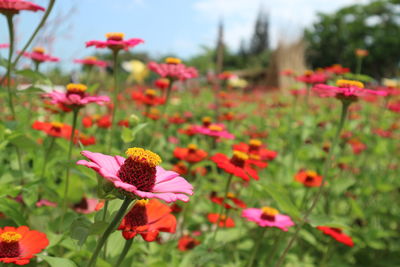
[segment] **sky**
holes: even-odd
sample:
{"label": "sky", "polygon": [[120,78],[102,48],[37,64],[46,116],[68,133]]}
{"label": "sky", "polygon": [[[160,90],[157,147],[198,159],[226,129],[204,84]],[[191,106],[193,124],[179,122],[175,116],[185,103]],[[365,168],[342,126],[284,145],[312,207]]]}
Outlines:
{"label": "sky", "polygon": [[[36,45],[42,46],[65,62],[70,62],[74,59],[84,57],[94,52],[94,48],[85,48],[84,43],[89,40],[104,40],[106,32],[123,32],[127,38],[139,38],[144,39],[145,43],[133,49],[137,51],[145,51],[154,56],[160,56],[171,52],[182,58],[187,58],[201,52],[201,45],[213,47],[216,42],[218,21],[223,20],[225,28],[225,42],[231,50],[238,49],[241,40],[250,38],[258,11],[261,8],[270,15],[270,30],[272,47],[281,39],[288,40],[293,40],[297,38],[304,27],[311,25],[315,21],[317,12],[332,12],[343,6],[356,3],[365,2],[366,0],[222,0],[57,0],[54,10],[49,20],[49,24],[41,36],[52,36],[54,32],[56,39],[42,38],[37,39]],[[42,13],[22,12],[16,17],[18,48],[27,39],[40,19]],[[4,17],[0,17],[0,43],[8,43],[7,28]],[[49,0],[30,0],[45,7]]]}

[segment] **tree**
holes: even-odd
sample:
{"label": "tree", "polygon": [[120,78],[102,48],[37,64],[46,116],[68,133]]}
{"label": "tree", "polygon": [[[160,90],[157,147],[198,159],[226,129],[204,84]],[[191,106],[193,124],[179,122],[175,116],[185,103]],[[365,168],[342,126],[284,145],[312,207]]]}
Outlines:
{"label": "tree", "polygon": [[269,17],[261,8],[260,10],[255,23],[253,35],[251,39],[249,51],[251,55],[259,55],[263,53],[269,49]]}
{"label": "tree", "polygon": [[360,48],[368,50],[369,54],[363,61],[363,72],[378,79],[383,77],[395,75],[397,70],[400,58],[400,23],[399,19],[400,13],[400,0],[376,0],[367,4],[356,4],[345,7],[332,14],[318,14],[318,20],[310,29],[305,30],[305,39],[309,45],[306,54],[307,60],[313,68],[324,67],[338,63],[355,70],[356,66],[355,50]]}

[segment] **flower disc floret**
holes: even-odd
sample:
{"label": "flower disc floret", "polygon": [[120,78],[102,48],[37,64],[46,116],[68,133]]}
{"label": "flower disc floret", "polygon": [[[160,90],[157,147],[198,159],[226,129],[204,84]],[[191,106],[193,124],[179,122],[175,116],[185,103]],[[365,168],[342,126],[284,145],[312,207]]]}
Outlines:
{"label": "flower disc floret", "polygon": [[179,58],[169,57],[165,59],[165,63],[170,64],[181,64],[182,62]]}
{"label": "flower disc floret", "polygon": [[107,33],[106,36],[107,40],[112,40],[119,41],[123,40],[125,35],[123,34],[125,33],[117,32],[110,32],[112,33]]}
{"label": "flower disc floret", "polygon": [[134,147],[136,148],[130,148],[126,151],[126,155],[136,162],[145,163],[146,163],[151,167],[155,167],[159,165],[162,161],[159,155],[149,150],[146,150],[142,148],[140,148]]}
{"label": "flower disc floret", "polygon": [[352,87],[364,88],[364,84],[361,82],[352,80],[348,80],[340,79],[341,80],[337,80],[336,83],[337,86],[345,88]]}

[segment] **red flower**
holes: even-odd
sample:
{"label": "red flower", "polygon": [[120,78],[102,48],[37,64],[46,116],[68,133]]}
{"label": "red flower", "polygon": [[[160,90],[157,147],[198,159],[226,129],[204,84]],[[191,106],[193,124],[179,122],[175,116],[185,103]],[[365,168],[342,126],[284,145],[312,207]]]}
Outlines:
{"label": "red flower", "polygon": [[82,123],[85,128],[88,128],[92,126],[93,124],[93,120],[91,116],[85,116],[84,118],[83,116]]}
{"label": "red flower", "polygon": [[314,72],[309,70],[305,72],[304,75],[298,76],[297,75],[296,80],[309,84],[322,83],[324,83],[328,78],[326,74],[319,72]]}
{"label": "red flower", "polygon": [[210,200],[215,203],[219,205],[222,205],[223,202],[226,209],[231,209],[246,208],[247,206],[243,201],[237,198],[236,197],[233,193],[229,193],[227,194],[225,200],[224,197],[218,197],[216,193],[217,192],[212,192],[210,196]]}
{"label": "red flower", "polygon": [[328,72],[329,72],[333,73],[337,75],[340,75],[350,72],[350,69],[349,68],[345,68],[343,67],[339,64],[335,64],[333,65],[324,69]]}
{"label": "red flower", "polygon": [[358,155],[359,154],[363,151],[367,149],[367,146],[359,140],[355,138],[348,140],[348,142],[347,143],[351,145],[352,149],[354,154]]}
{"label": "red flower", "polygon": [[106,67],[108,65],[107,62],[100,60],[95,57],[87,57],[83,59],[78,59],[74,60],[74,63],[78,63],[83,65],[90,66]]}
{"label": "red flower", "polygon": [[251,155],[255,155],[259,156],[259,159],[263,161],[266,160],[271,160],[275,159],[278,154],[276,151],[266,149],[265,147],[260,140],[256,139],[251,139],[248,144],[242,143],[234,145],[233,144],[233,149],[239,151],[241,151],[247,153]]}
{"label": "red flower", "polygon": [[138,200],[129,212],[124,217],[118,229],[118,230],[122,230],[123,237],[128,240],[133,238],[139,233],[145,241],[150,242],[154,241],[157,239],[159,232],[163,232],[174,233],[176,229],[176,218],[171,214],[171,208],[156,199],[149,200]]}
{"label": "red flower", "polygon": [[235,224],[232,218],[228,217],[227,217],[224,215],[220,215],[216,213],[211,213],[207,215],[208,221],[213,224],[217,224],[218,222],[218,226],[221,227],[231,228],[235,226]]}
{"label": "red flower", "polygon": [[321,231],[325,234],[330,236],[339,242],[351,247],[355,246],[354,245],[354,243],[351,237],[343,233],[341,229],[324,226],[317,226],[316,228]]}
{"label": "red flower", "polygon": [[74,142],[76,145],[78,142],[79,141],[83,146],[87,146],[96,144],[96,140],[94,136],[88,136],[82,133],[77,132],[75,135]]}
{"label": "red flower", "polygon": [[169,80],[170,79],[164,78],[159,78],[161,79],[157,79],[154,84],[156,87],[163,90],[168,88],[170,83]]}
{"label": "red flower", "polygon": [[120,120],[118,123],[119,126],[121,126],[129,128],[129,121],[127,120]]}
{"label": "red flower", "polygon": [[19,265],[25,265],[29,263],[30,259],[34,257],[34,255],[40,252],[48,246],[49,242],[45,234],[40,232],[31,230],[26,226],[21,226],[17,228],[13,227],[8,227],[0,228],[0,262],[7,263],[13,263]]}
{"label": "red flower", "polygon": [[178,132],[182,134],[189,135],[187,136],[192,136],[197,134],[197,132],[195,128],[197,128],[193,125],[189,126],[185,128],[182,128],[178,129]]}
{"label": "red flower", "polygon": [[33,129],[42,131],[46,133],[50,136],[55,137],[64,138],[68,139],[70,136],[72,131],[72,127],[68,125],[61,123],[57,122],[53,122],[49,123],[45,122],[35,121],[32,126]]}
{"label": "red flower", "polygon": [[186,148],[181,148],[179,147],[175,148],[174,152],[174,156],[179,159],[182,160],[186,161],[190,163],[196,163],[201,161],[208,157],[208,153],[205,151],[197,148],[197,145],[193,144],[189,144]]}
{"label": "red flower", "polygon": [[190,250],[197,246],[201,243],[199,240],[195,239],[188,235],[185,235],[181,237],[178,242],[178,249],[181,251],[185,251]]}
{"label": "red flower", "polygon": [[107,33],[106,35],[107,41],[90,41],[86,42],[86,47],[94,46],[97,48],[108,48],[114,51],[118,51],[122,49],[127,50],[136,46],[144,42],[142,39],[134,38],[126,40],[122,39],[124,38],[124,34],[122,33]]}
{"label": "red flower", "polygon": [[161,105],[165,103],[165,99],[163,97],[159,97],[156,95],[156,91],[152,89],[147,89],[144,93],[140,92],[133,92],[131,96],[133,101],[134,100],[145,105],[152,106]]}
{"label": "red flower", "polygon": [[109,115],[105,115],[103,116],[97,120],[97,126],[101,128],[110,128],[112,124],[111,120],[111,116]]}
{"label": "red flower", "polygon": [[143,115],[153,120],[157,120],[161,118],[160,111],[158,109],[154,108],[150,108],[149,112],[143,112]]}
{"label": "red flower", "polygon": [[35,12],[41,10],[39,11],[44,11],[46,10],[42,7],[27,1],[17,0],[1,0],[0,3],[0,13],[7,15],[8,14],[14,15],[19,13],[19,11],[26,10]]}
{"label": "red flower", "polygon": [[25,52],[24,51],[23,56],[29,58],[38,63],[47,62],[58,62],[60,59],[56,57],[52,57],[51,55],[47,54],[45,54],[45,52],[44,48],[40,47],[35,47],[32,52]]}
{"label": "red flower", "polygon": [[169,117],[168,120],[170,123],[177,124],[182,124],[186,122],[186,119],[179,115],[179,113],[175,113],[175,114]]}
{"label": "red flower", "polygon": [[251,176],[254,180],[258,180],[259,178],[257,173],[251,166],[248,155],[242,152],[238,151],[234,151],[232,158],[229,159],[227,156],[221,153],[217,153],[210,159],[215,162],[219,168],[223,169],[226,172],[234,175],[241,178],[246,181],[249,181]]}
{"label": "red flower", "polygon": [[305,186],[308,187],[317,187],[321,186],[322,182],[322,176],[319,176],[315,171],[311,171],[307,170],[308,171],[300,170],[295,176],[295,180],[301,183]]}

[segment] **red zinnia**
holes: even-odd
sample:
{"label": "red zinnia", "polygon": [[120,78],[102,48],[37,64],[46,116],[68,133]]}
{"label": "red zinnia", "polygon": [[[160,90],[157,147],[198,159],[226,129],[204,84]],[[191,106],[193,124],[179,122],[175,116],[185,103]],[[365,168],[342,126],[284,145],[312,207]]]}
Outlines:
{"label": "red zinnia", "polygon": [[178,249],[181,251],[185,251],[193,249],[195,247],[201,243],[199,240],[195,239],[188,235],[185,235],[181,237],[178,242]]}
{"label": "red zinnia", "polygon": [[218,224],[218,227],[222,227],[231,228],[235,226],[234,220],[231,218],[224,215],[220,215],[216,213],[211,213],[207,215],[207,217],[210,223],[215,224],[219,223]]}
{"label": "red zinnia", "polygon": [[176,218],[171,213],[171,208],[156,199],[149,200],[138,200],[129,212],[124,217],[118,229],[122,231],[123,236],[126,240],[134,238],[139,233],[145,241],[150,242],[154,241],[157,239],[159,232],[163,232],[174,233],[176,229]]}
{"label": "red zinnia", "polygon": [[324,226],[317,226],[316,228],[321,231],[325,234],[330,236],[339,242],[351,247],[355,246],[354,245],[354,243],[351,237],[343,233],[341,229],[337,228],[330,227]]}
{"label": "red zinnia", "polygon": [[140,92],[133,92],[131,96],[133,101],[134,100],[135,100],[140,103],[151,106],[161,105],[165,103],[165,99],[163,97],[159,97],[156,95],[156,91],[152,89],[147,89],[144,93]]}
{"label": "red zinnia", "polygon": [[217,192],[212,192],[210,196],[210,200],[215,203],[219,205],[222,205],[223,202],[226,209],[232,209],[232,208],[236,209],[241,208],[246,208],[247,206],[243,201],[237,198],[234,194],[229,192],[226,196],[225,200],[224,197],[217,197],[219,196],[215,193]]}
{"label": "red zinnia", "polygon": [[174,152],[174,156],[179,159],[182,160],[186,161],[190,163],[196,163],[201,161],[207,158],[208,154],[205,150],[198,149],[197,145],[193,144],[189,144],[186,148],[181,148],[179,147],[175,148]]}
{"label": "red zinnia", "polygon": [[7,263],[13,263],[19,265],[24,265],[28,264],[31,258],[36,254],[40,252],[48,246],[49,242],[45,234],[40,232],[31,230],[26,226],[21,226],[17,228],[7,226],[9,227],[0,228],[0,262]]}
{"label": "red zinnia", "polygon": [[303,184],[304,186],[309,187],[317,187],[321,186],[322,180],[322,176],[320,176],[314,171],[306,170],[308,171],[300,170],[295,176],[296,181],[297,181]]}
{"label": "red zinnia", "polygon": [[259,156],[260,160],[271,160],[275,159],[278,153],[275,151],[267,149],[265,147],[260,140],[256,139],[251,139],[248,144],[242,143],[234,145],[233,144],[233,149],[239,151],[241,151],[247,153],[251,155],[255,155]]}
{"label": "red zinnia", "polygon": [[41,11],[45,11],[45,8],[44,8],[33,3],[27,1],[17,0],[1,0],[0,3],[0,13],[7,15],[8,14],[14,15],[19,13],[19,11],[26,10],[35,12],[40,10]]}
{"label": "red zinnia", "polygon": [[225,155],[221,153],[217,153],[210,159],[215,162],[219,168],[223,169],[226,172],[234,175],[241,178],[246,181],[249,181],[251,176],[255,181],[259,179],[257,172],[251,167],[251,163],[247,154],[239,151],[234,151],[232,158],[229,158]]}
{"label": "red zinnia", "polygon": [[45,122],[35,121],[32,126],[33,129],[42,131],[46,133],[50,136],[54,137],[69,138],[71,134],[72,131],[72,127],[68,125],[61,123],[57,122],[53,122],[49,123]]}

